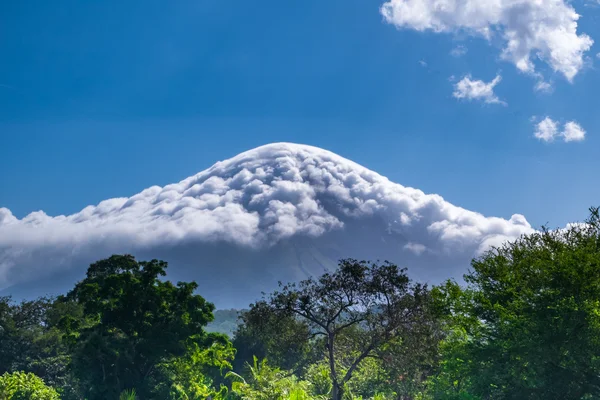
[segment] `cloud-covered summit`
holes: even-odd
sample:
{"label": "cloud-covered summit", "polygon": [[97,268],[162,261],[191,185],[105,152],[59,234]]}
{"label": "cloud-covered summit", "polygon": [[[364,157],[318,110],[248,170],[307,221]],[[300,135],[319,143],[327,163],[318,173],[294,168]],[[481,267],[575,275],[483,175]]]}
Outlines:
{"label": "cloud-covered summit", "polygon": [[[200,270],[206,267],[200,261],[209,249],[224,251],[230,256],[238,250],[247,255],[235,261],[237,270],[256,268],[256,263],[285,262],[281,260],[261,261],[261,253],[275,254],[278,248],[292,244],[297,250],[299,241],[317,246],[335,247],[340,255],[356,250],[356,244],[346,245],[359,236],[372,239],[373,244],[365,243],[365,249],[384,245],[397,257],[458,256],[466,259],[488,247],[533,230],[522,215],[513,215],[509,220],[485,216],[450,204],[440,196],[405,187],[336,154],[316,147],[286,143],[277,143],[260,147],[240,154],[180,182],[163,187],[153,186],[131,197],[110,199],[71,215],[51,217],[39,210],[17,220],[7,208],[0,208],[0,288],[45,275],[118,252],[153,254],[154,249],[162,249],[161,256],[178,248],[186,248],[175,257]],[[216,255],[211,261],[214,266],[229,257]],[[287,265],[277,265],[274,274],[285,269]],[[246,262],[251,253],[253,262]],[[321,256],[328,252],[320,248]],[[289,277],[283,272],[280,279]]]}

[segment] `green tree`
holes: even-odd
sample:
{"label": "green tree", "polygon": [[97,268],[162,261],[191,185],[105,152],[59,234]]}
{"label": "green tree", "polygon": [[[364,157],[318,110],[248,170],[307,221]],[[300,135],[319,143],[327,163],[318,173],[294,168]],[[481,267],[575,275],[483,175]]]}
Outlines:
{"label": "green tree", "polygon": [[0,373],[20,371],[30,372],[42,378],[49,384],[58,389],[65,398],[71,398],[76,390],[76,383],[69,372],[68,367],[70,357],[61,332],[58,328],[58,323],[62,315],[68,311],[75,314],[74,310],[67,310],[52,298],[44,297],[34,300],[15,303],[8,297],[0,298]]}
{"label": "green tree", "polygon": [[387,262],[380,264],[349,259],[340,261],[338,269],[333,273],[327,273],[316,280],[311,278],[300,283],[287,285],[270,295],[260,306],[270,309],[273,314],[280,313],[297,318],[308,326],[310,334],[319,338],[326,358],[332,385],[331,398],[335,400],[342,400],[345,389],[364,360],[375,355],[378,351],[391,342],[421,335],[423,327],[433,325],[436,319],[433,309],[429,289],[419,284],[413,284],[407,276],[405,270]]}
{"label": "green tree", "polygon": [[59,394],[54,388],[47,386],[43,380],[37,376],[31,373],[17,372],[12,373],[4,373],[0,378],[0,399],[5,400],[59,400]]}
{"label": "green tree", "polygon": [[448,285],[446,291],[455,319],[455,327],[460,327],[466,337],[450,348],[464,361],[452,368],[459,372],[453,381],[460,381],[470,386],[470,392],[483,398],[506,399],[583,399],[600,398],[600,216],[597,208],[593,208],[587,223],[571,225],[565,229],[552,230],[544,229],[489,251],[472,263],[472,271],[465,276],[468,287],[459,291],[456,285]]}
{"label": "green tree", "polygon": [[85,396],[90,400],[116,398],[123,390],[134,389],[144,399],[157,398],[154,389],[164,377],[161,366],[187,354],[191,344],[209,347],[213,339],[222,336],[205,334],[203,328],[212,318],[213,305],[200,296],[194,294],[197,284],[180,282],[176,285],[159,279],[166,275],[167,262],[157,260],[137,262],[131,255],[116,255],[90,265],[84,280],[77,284],[63,301],[73,301],[83,308],[83,318],[67,317],[62,320],[63,329],[69,334],[72,348],[72,368],[83,384]]}
{"label": "green tree", "polygon": [[251,305],[249,310],[244,311],[240,316],[240,322],[234,334],[233,344],[237,350],[236,357],[234,361],[234,370],[243,373],[248,372],[248,366],[253,365],[253,357],[261,359],[267,358],[270,364],[285,370],[290,370],[297,374],[302,375],[308,365],[322,358],[322,351],[315,351],[314,337],[307,322],[298,318],[294,315],[274,309],[264,300]]}

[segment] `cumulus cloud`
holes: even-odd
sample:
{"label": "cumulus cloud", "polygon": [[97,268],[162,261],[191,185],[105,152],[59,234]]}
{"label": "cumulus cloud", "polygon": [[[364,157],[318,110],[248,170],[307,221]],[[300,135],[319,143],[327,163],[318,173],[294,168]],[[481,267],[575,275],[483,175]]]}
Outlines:
{"label": "cumulus cloud", "polygon": [[479,100],[489,104],[501,104],[505,105],[506,103],[500,100],[494,93],[494,88],[501,80],[501,76],[497,76],[491,81],[487,83],[481,80],[473,80],[469,74],[454,85],[454,89],[453,96],[458,99],[475,100]]}
{"label": "cumulus cloud", "polygon": [[543,120],[537,123],[535,131],[534,136],[540,140],[547,142],[551,142],[555,140],[556,136],[558,136],[559,132],[558,127],[558,123],[550,118],[546,116]]}
{"label": "cumulus cloud", "polygon": [[586,132],[579,124],[574,121],[570,121],[565,124],[562,134],[565,142],[577,141],[581,141],[585,139]]}
{"label": "cumulus cloud", "polygon": [[[39,275],[52,273],[55,268],[67,268],[74,258],[91,261],[99,254],[143,251],[157,247],[186,246],[186,252],[177,252],[175,257],[192,257],[194,262],[208,256],[194,252],[202,245],[221,246],[217,256],[211,262],[227,259],[227,263],[238,264],[238,274],[242,274],[245,258],[254,257],[257,265],[266,261],[260,255],[293,238],[331,242],[331,248],[340,248],[355,237],[346,229],[353,229],[362,238],[374,238],[371,244],[362,243],[366,249],[378,243],[387,248],[413,256],[460,255],[465,260],[489,247],[532,231],[531,227],[522,215],[515,215],[509,220],[485,216],[450,204],[441,197],[397,184],[378,174],[333,153],[314,147],[284,143],[260,147],[214,165],[210,168],[180,182],[163,187],[153,186],[131,197],[108,199],[71,215],[51,217],[40,211],[18,220],[7,208],[0,208],[0,288]],[[243,258],[229,260],[234,248],[249,250]],[[345,248],[352,249],[359,247],[355,242]],[[322,257],[311,252],[309,258]]]}
{"label": "cumulus cloud", "polygon": [[540,140],[547,142],[553,142],[558,137],[562,138],[564,142],[581,141],[585,139],[586,132],[576,121],[570,121],[564,124],[562,131],[559,130],[559,123],[549,117],[546,117],[536,124],[534,136]]}
{"label": "cumulus cloud", "polygon": [[533,55],[547,63],[553,70],[563,74],[570,82],[584,65],[584,53],[591,48],[593,41],[588,35],[577,33],[579,15],[568,1],[562,0],[499,0],[493,1],[471,0],[388,0],[381,8],[381,12],[387,22],[401,28],[427,31],[452,33],[461,31],[490,40],[496,36],[501,37],[505,45],[501,54],[502,58],[511,62],[521,71],[533,74],[536,70]]}

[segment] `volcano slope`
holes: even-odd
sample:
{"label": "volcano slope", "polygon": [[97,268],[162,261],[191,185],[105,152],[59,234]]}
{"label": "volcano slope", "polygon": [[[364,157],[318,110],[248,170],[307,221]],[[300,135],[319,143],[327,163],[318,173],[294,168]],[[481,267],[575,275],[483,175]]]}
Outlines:
{"label": "volcano slope", "polygon": [[170,262],[168,280],[197,280],[200,293],[219,307],[245,307],[260,296],[260,291],[271,291],[279,281],[295,281],[333,269],[340,258],[387,260],[409,268],[409,274],[419,280],[434,283],[452,277],[459,279],[469,266],[470,259],[490,247],[533,231],[523,215],[514,214],[510,219],[489,217],[452,205],[439,196],[401,185],[336,154],[316,147],[287,143],[275,143],[247,151],[177,183],[163,187],[153,186],[131,197],[108,199],[68,216],[49,216],[40,210],[18,220],[7,208],[0,208],[0,286],[2,293],[21,298],[64,292],[83,277],[89,263],[116,253],[130,253],[141,259],[159,258]]}

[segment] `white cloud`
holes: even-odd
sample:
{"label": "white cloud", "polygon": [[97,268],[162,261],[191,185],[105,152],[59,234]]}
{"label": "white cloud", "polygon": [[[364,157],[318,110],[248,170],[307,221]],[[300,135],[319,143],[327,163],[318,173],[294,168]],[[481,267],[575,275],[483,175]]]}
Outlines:
{"label": "white cloud", "polygon": [[562,131],[559,131],[559,123],[549,117],[546,117],[538,123],[536,125],[534,136],[539,139],[546,142],[553,142],[558,137],[562,137],[564,142],[581,141],[585,139],[586,132],[579,124],[574,121],[570,121],[564,124]]}
{"label": "white cloud", "polygon": [[423,67],[427,67],[428,65],[426,61],[422,60],[420,60],[419,63],[419,65]]}
{"label": "white cloud", "polygon": [[578,141],[584,141],[586,133],[584,129],[580,125],[574,121],[570,121],[564,125],[564,129],[562,134],[565,142]]}
{"label": "white cloud", "polygon": [[404,249],[408,250],[416,254],[416,255],[420,255],[421,254],[427,250],[426,246],[423,245],[418,243],[408,242],[404,247]]}
{"label": "white cloud", "polygon": [[468,75],[454,85],[454,89],[453,96],[458,99],[476,100],[480,100],[490,104],[506,104],[497,97],[494,92],[494,88],[501,80],[501,76],[497,76],[491,81],[487,83],[481,80],[472,80],[470,75]]}
{"label": "white cloud", "polygon": [[407,28],[422,31],[430,30],[439,33],[443,32],[452,33],[460,31],[489,39],[499,35],[505,43],[501,56],[514,64],[518,69],[527,73],[535,73],[534,55],[550,65],[553,70],[562,73],[570,82],[584,65],[583,54],[591,48],[593,40],[585,34],[578,34],[577,29],[579,16],[571,5],[565,0],[496,0],[492,1],[474,0],[389,0],[381,8],[381,12],[387,22],[399,28]]}
{"label": "white cloud", "polygon": [[[40,211],[17,220],[7,208],[0,208],[0,289],[14,283],[54,273],[59,269],[67,269],[75,262],[79,265],[113,253],[133,253],[182,246],[187,250],[170,252],[167,261],[182,260],[215,279],[226,274],[217,268],[237,268],[226,279],[239,278],[247,287],[251,278],[265,281],[271,276],[263,271],[243,271],[267,263],[270,258],[288,251],[288,244],[293,242],[289,255],[274,261],[289,263],[297,257],[298,248],[309,246],[310,261],[336,250],[344,258],[357,249],[374,252],[376,256],[387,257],[385,251],[403,262],[409,257],[445,257],[436,268],[448,268],[449,260],[457,256],[463,269],[467,267],[471,256],[507,239],[513,239],[532,230],[523,216],[515,215],[509,220],[485,216],[450,204],[440,196],[405,187],[336,154],[310,146],[280,143],[260,147],[214,165],[210,168],[180,182],[163,187],[153,186],[131,197],[108,199],[72,215],[51,217]],[[225,286],[206,283],[204,290]],[[242,258],[234,249],[248,249]],[[309,261],[301,261],[298,268],[306,269]],[[427,280],[435,276],[433,270],[424,274]],[[278,252],[269,253],[275,246],[280,246]],[[216,252],[214,257],[208,255],[208,250]],[[287,265],[274,266],[282,271]]]}
{"label": "white cloud", "polygon": [[550,118],[546,117],[537,124],[535,129],[534,136],[539,139],[546,142],[551,142],[559,135],[558,128],[558,123]]}
{"label": "white cloud", "polygon": [[468,51],[467,47],[463,45],[458,45],[451,50],[450,54],[454,57],[461,57],[465,55]]}
{"label": "white cloud", "polygon": [[537,92],[544,93],[548,94],[553,92],[554,88],[552,82],[545,81],[540,75],[533,89]]}

